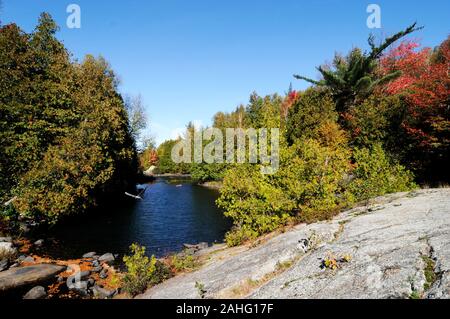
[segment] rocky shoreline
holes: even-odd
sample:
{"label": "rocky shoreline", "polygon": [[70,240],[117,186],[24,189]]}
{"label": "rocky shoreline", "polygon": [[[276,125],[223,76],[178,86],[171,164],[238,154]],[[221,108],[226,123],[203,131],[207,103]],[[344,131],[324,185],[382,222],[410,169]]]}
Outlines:
{"label": "rocky shoreline", "polygon": [[78,259],[64,260],[56,260],[31,253],[32,248],[43,246],[44,240],[40,239],[32,243],[25,239],[14,239],[10,237],[0,237],[0,295],[7,298],[40,299],[62,298],[67,299],[84,298],[95,298],[99,299],[112,298],[120,294],[119,279],[121,275],[116,266],[118,256],[111,253],[107,253],[100,255],[94,252],[86,253]]}
{"label": "rocky shoreline", "polygon": [[[121,280],[125,274],[119,269],[120,264],[119,255],[110,253],[98,254],[94,252],[88,252],[76,259],[56,259],[45,256],[45,245],[48,240],[40,239],[32,242],[28,239],[7,237],[0,237],[0,298],[15,299],[123,299],[131,297],[121,291]],[[184,244],[183,250],[176,254],[167,256],[158,260],[168,265],[174,257],[180,260],[190,260],[197,267],[204,256],[218,249],[223,249],[224,245],[214,245],[210,247],[208,243],[203,242],[196,244]],[[192,269],[172,270],[171,277],[194,269]]]}

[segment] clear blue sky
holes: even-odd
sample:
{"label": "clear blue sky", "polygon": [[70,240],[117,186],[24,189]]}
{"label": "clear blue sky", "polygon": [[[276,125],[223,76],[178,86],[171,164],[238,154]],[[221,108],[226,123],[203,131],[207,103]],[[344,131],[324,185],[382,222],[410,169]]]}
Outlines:
{"label": "clear blue sky", "polygon": [[[40,11],[50,12],[61,27],[59,36],[76,58],[81,59],[87,53],[105,56],[121,79],[120,91],[125,94],[142,94],[151,122],[151,130],[159,142],[170,137],[177,128],[181,128],[190,120],[196,120],[208,126],[214,113],[219,110],[230,111],[241,103],[246,103],[251,92],[256,91],[261,95],[285,92],[292,81],[294,89],[305,89],[306,83],[294,80],[292,75],[297,72],[317,79],[315,66],[331,60],[335,51],[344,53],[355,46],[366,48],[368,33],[373,32],[378,38],[393,34],[416,20],[426,28],[413,36],[427,46],[435,46],[448,36],[450,29],[450,0],[423,1],[403,0],[388,1],[372,0],[271,1],[257,0],[130,0],[126,1],[88,0],[2,0],[1,23],[15,22],[26,31],[32,31]],[[81,6],[82,29],[68,29],[66,25],[66,8],[71,2]],[[370,30],[366,25],[366,8],[371,2],[381,6],[382,28]]]}

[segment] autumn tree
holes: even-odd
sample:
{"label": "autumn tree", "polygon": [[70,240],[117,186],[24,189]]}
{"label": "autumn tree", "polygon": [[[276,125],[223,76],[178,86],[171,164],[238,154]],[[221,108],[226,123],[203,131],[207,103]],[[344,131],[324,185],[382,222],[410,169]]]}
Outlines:
{"label": "autumn tree", "polygon": [[392,50],[382,58],[379,72],[383,75],[393,72],[401,72],[401,76],[396,79],[380,90],[381,94],[400,96],[404,105],[399,122],[399,130],[397,134],[397,141],[394,145],[405,161],[416,171],[421,175],[422,180],[435,180],[448,181],[450,177],[450,172],[448,165],[450,158],[450,78],[448,74],[450,67],[450,39],[448,38],[435,50],[428,48],[418,50],[419,44],[409,41],[401,44]]}

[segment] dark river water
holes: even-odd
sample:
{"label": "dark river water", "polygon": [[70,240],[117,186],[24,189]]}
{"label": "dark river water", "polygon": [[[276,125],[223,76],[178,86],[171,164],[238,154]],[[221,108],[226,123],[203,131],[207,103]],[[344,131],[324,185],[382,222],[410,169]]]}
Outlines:
{"label": "dark river water", "polygon": [[223,242],[224,234],[230,229],[231,223],[215,205],[215,201],[219,195],[217,191],[192,184],[186,181],[176,183],[158,179],[155,183],[138,186],[147,188],[142,200],[136,200],[124,197],[123,203],[100,214],[92,214],[77,221],[67,223],[48,232],[49,242],[45,250],[50,256],[62,258],[76,258],[89,251],[100,253],[109,252],[123,254],[127,252],[129,246],[133,243],[138,243],[146,247],[148,254],[153,254],[159,257],[182,249],[184,243],[215,242]]}

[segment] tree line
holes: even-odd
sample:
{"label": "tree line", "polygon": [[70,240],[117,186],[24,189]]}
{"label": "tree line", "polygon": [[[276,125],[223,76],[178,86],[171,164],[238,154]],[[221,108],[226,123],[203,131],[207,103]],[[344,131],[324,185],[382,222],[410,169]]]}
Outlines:
{"label": "tree line", "polygon": [[[263,97],[253,93],[248,104],[238,106],[232,113],[218,112],[213,119],[213,128],[281,128],[280,169],[273,175],[260,175],[260,164],[174,164],[170,157],[170,150],[177,141],[170,139],[152,151],[154,162],[162,172],[190,173],[200,183],[213,180],[224,181],[217,203],[234,222],[234,228],[225,236],[228,244],[235,245],[291,223],[308,222],[330,218],[342,209],[364,200],[388,193],[411,190],[419,184],[436,185],[449,183],[450,128],[449,79],[450,37],[435,48],[421,48],[416,42],[401,39],[421,28],[414,24],[377,44],[373,36],[368,37],[369,51],[355,48],[345,55],[336,54],[332,63],[317,67],[322,79],[316,81],[297,74],[296,79],[309,81],[313,86],[299,93],[291,88],[283,95],[275,94]],[[187,132],[197,129],[190,123]]]}

